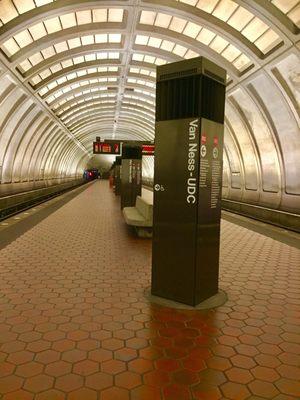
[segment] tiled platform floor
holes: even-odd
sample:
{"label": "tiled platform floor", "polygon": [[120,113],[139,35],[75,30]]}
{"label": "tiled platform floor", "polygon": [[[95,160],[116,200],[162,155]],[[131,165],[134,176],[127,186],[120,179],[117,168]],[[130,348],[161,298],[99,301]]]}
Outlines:
{"label": "tiled platform floor", "polygon": [[287,400],[300,398],[300,334],[299,330],[300,302],[300,251],[296,249],[225,221],[222,222],[221,271],[221,287],[228,292],[229,300],[222,308],[205,312],[177,311],[149,304],[143,293],[150,283],[151,241],[136,238],[130,235],[122,219],[118,201],[108,188],[108,182],[96,182],[68,203],[6,247],[0,253],[0,319],[0,398],[4,400],[97,400],[115,400],[250,399],[254,400],[265,399]]}

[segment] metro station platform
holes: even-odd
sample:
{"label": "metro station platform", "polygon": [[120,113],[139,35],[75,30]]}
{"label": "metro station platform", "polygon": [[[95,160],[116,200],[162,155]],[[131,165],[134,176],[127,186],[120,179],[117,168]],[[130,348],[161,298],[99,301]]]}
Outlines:
{"label": "metro station platform", "polygon": [[217,400],[258,400],[265,399],[288,400],[300,398],[300,270],[300,250],[240,225],[222,219],[220,286],[228,295],[228,302],[220,308],[204,311],[175,310],[150,303],[145,294],[150,285],[151,267],[151,240],[136,238],[123,220],[118,199],[109,188],[107,181],[97,181],[58,199],[51,200],[32,211],[11,219],[0,225],[0,237],[10,237],[10,243],[4,241],[0,254],[0,398],[4,400],[181,400],[190,399]]}

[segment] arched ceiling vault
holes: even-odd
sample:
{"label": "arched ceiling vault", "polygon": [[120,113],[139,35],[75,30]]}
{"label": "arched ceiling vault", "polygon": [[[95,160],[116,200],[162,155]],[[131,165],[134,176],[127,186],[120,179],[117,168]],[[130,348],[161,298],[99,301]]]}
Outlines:
{"label": "arched ceiling vault", "polygon": [[[150,139],[154,138],[156,66],[201,55],[207,57],[226,68],[228,75],[227,82],[228,110],[226,114],[228,145],[225,152],[226,162],[234,176],[244,176],[250,187],[256,184],[263,189],[263,166],[265,161],[258,162],[248,177],[243,163],[253,161],[245,154],[251,146],[256,158],[260,160],[262,143],[256,133],[256,129],[265,129],[265,139],[268,131],[277,147],[278,161],[275,167],[283,174],[284,151],[277,132],[279,123],[274,121],[269,108],[267,95],[260,92],[260,86],[266,85],[278,95],[277,105],[284,104],[293,117],[294,123],[299,125],[300,81],[297,68],[299,57],[300,4],[298,0],[121,0],[110,1],[68,0],[0,0],[0,105],[8,103],[14,89],[17,93],[20,104],[29,104],[28,119],[32,118],[32,125],[40,123],[41,114],[54,124],[57,133],[48,142],[53,155],[53,161],[43,161],[45,157],[39,156],[42,171],[51,164],[51,168],[63,169],[68,156],[78,160],[78,165],[83,165],[87,156],[91,156],[92,142],[97,134],[105,138],[128,139]],[[238,102],[247,99],[260,114],[260,125],[249,120],[250,115]],[[14,116],[25,117],[16,106],[15,112],[7,111],[7,118],[13,121]],[[60,150],[65,155],[61,165],[55,161]],[[26,149],[34,149],[26,138]],[[0,162],[0,169],[5,163],[5,157]],[[19,159],[18,169],[25,163]],[[239,135],[239,128],[248,133]],[[34,131],[28,126],[28,132]]]}

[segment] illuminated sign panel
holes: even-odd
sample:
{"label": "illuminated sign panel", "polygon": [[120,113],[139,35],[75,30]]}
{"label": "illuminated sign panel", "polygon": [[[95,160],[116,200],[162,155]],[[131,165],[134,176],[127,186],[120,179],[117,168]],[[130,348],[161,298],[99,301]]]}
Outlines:
{"label": "illuminated sign panel", "polygon": [[148,144],[146,145],[142,145],[142,155],[148,155],[152,156],[153,155],[154,157],[155,146],[151,144],[152,145],[148,145]]}
{"label": "illuminated sign panel", "polygon": [[114,140],[106,140],[102,142],[98,140],[100,138],[96,138],[96,142],[93,142],[93,154],[101,154],[116,155],[120,155],[121,153],[121,148],[122,144],[128,144],[132,143],[132,144],[140,146],[142,149],[142,155],[149,156],[154,156],[155,145],[150,142],[127,141],[122,142]]}
{"label": "illuminated sign panel", "polygon": [[117,141],[111,141],[109,142],[93,142],[93,154],[103,154],[116,155],[120,155],[121,153],[121,143]]}

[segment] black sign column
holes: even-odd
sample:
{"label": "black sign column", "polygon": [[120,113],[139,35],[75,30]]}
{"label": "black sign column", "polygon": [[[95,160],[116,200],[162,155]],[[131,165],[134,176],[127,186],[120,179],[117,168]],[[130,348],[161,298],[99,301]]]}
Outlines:
{"label": "black sign column", "polygon": [[152,294],[194,306],[218,293],[219,253],[222,173],[223,133],[226,71],[205,58],[200,57],[158,67],[157,74],[156,132],[155,141],[154,196],[152,271]]}
{"label": "black sign column", "polygon": [[114,191],[115,195],[120,195],[121,193],[121,164],[122,160],[121,156],[116,157],[116,158],[114,170]]}
{"label": "black sign column", "polygon": [[135,206],[136,198],[139,195],[141,195],[142,177],[142,150],[141,145],[133,145],[124,143],[122,150],[121,180],[121,210],[125,207],[130,207]]}

